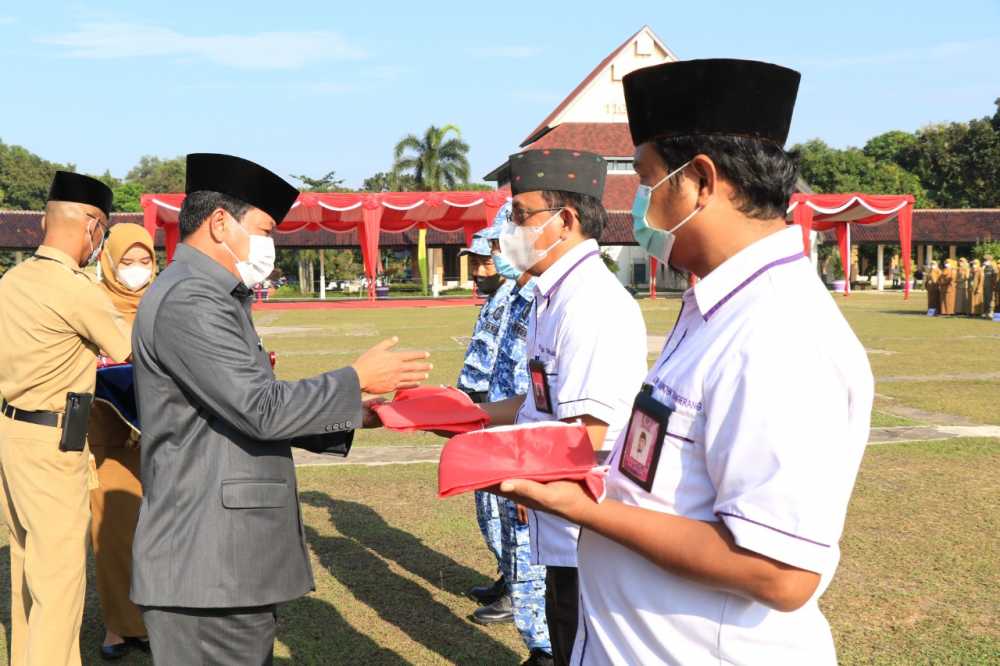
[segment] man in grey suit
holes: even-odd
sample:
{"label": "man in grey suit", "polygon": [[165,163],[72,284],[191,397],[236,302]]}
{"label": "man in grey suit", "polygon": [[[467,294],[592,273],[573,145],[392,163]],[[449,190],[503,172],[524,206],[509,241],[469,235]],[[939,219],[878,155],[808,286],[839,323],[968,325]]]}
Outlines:
{"label": "man in grey suit", "polygon": [[335,441],[350,438],[367,417],[361,391],[379,395],[424,380],[430,367],[425,352],[394,352],[392,338],[365,353],[351,366],[295,382],[277,381],[251,319],[252,287],[272,272],[275,254],[270,234],[295,202],[298,191],[276,175],[254,163],[227,155],[195,154],[187,156],[187,196],[178,217],[183,244],[142,301],[133,328],[135,380],[143,429],[141,463],[144,493],[134,545],[131,598],[142,609],[157,664],[271,664],[277,605],[304,595],[314,588],[299,505],[291,448],[295,439],[326,435]]}

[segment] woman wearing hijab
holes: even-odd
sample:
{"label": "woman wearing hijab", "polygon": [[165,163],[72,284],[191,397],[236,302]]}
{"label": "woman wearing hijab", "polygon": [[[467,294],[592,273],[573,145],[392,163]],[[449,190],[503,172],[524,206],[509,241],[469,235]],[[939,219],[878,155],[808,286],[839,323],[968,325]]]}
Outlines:
{"label": "woman wearing hijab", "polygon": [[956,288],[956,297],[955,314],[960,315],[970,315],[970,277],[969,266],[967,261],[964,257],[959,260],[955,278]]}
{"label": "woman wearing hijab", "polygon": [[[137,523],[141,499],[139,433],[107,403],[95,401],[91,412],[88,440],[97,465],[99,485],[91,494],[92,523],[91,534],[96,563],[96,578],[106,632],[100,651],[102,658],[108,660],[124,657],[134,648],[148,650],[147,633],[139,610],[129,599],[132,542]],[[100,259],[102,285],[114,306],[131,325],[140,301],[157,271],[152,237],[141,225],[122,223],[113,226]]]}
{"label": "woman wearing hijab", "polygon": [[956,300],[956,291],[957,271],[954,260],[948,259],[945,263],[945,267],[939,279],[940,303],[940,314],[946,316],[950,316],[955,314]]}
{"label": "woman wearing hijab", "polygon": [[925,284],[928,300],[928,310],[933,309],[936,314],[940,314],[941,306],[941,298],[939,282],[941,274],[937,262],[931,260]]}
{"label": "woman wearing hijab", "polygon": [[971,267],[970,286],[970,315],[980,317],[984,314],[984,275],[982,266],[979,259],[973,259]]}

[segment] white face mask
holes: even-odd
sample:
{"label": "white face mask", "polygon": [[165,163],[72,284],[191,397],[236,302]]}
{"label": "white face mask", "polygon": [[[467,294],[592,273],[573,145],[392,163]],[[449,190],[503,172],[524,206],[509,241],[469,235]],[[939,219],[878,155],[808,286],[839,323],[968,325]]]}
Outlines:
{"label": "white face mask", "polygon": [[120,282],[132,291],[138,291],[150,282],[152,275],[152,269],[148,267],[140,265],[132,265],[128,266],[119,266],[116,270],[116,274]]}
{"label": "white face mask", "polygon": [[227,244],[223,244],[236,261],[236,267],[245,286],[251,288],[267,279],[274,270],[275,264],[276,252],[273,239],[267,236],[251,235],[238,221],[235,226],[248,236],[249,244],[247,260],[241,260]]}
{"label": "white face mask", "polygon": [[526,272],[540,261],[557,245],[562,242],[562,238],[557,239],[554,243],[544,250],[535,249],[535,243],[545,228],[560,216],[563,209],[560,209],[542,225],[536,227],[520,226],[516,225],[512,222],[505,223],[500,236],[501,253],[514,268],[521,273]]}
{"label": "white face mask", "polygon": [[669,263],[669,259],[675,239],[675,233],[703,209],[698,207],[678,223],[668,230],[653,228],[648,224],[647,215],[650,203],[652,192],[687,167],[690,161],[669,173],[654,186],[640,185],[637,191],[632,208],[633,226],[633,234],[638,244],[644,248],[652,256],[665,264]]}

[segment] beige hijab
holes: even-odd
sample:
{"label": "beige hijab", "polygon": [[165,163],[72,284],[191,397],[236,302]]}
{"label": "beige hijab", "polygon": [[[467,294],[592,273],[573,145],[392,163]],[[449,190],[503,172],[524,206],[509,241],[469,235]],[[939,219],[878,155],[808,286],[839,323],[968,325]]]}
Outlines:
{"label": "beige hijab", "polygon": [[115,307],[129,323],[133,322],[140,300],[150,285],[147,285],[138,291],[132,291],[119,280],[116,269],[123,256],[135,245],[139,245],[148,250],[153,260],[151,267],[155,278],[156,271],[155,250],[151,236],[142,225],[130,223],[120,223],[112,226],[100,260],[102,275],[102,283]]}

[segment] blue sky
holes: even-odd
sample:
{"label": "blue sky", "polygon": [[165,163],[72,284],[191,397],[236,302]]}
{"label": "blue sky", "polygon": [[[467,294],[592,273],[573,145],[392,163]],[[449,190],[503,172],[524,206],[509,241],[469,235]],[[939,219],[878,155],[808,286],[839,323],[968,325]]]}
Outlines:
{"label": "blue sky", "polygon": [[799,69],[804,74],[790,142],[819,137],[836,146],[862,145],[869,137],[890,129],[913,130],[930,123],[991,115],[1000,92],[1000,2],[989,0],[882,2],[645,2],[361,2],[221,2],[174,0],[167,2],[0,2],[0,138],[56,161],[76,163],[80,171],[124,174],[144,154],[172,156],[194,151],[232,152],[257,161],[282,174],[322,175],[333,168],[354,187],[373,172],[390,168],[393,144],[407,133],[450,122],[460,126],[468,143],[475,180],[497,165],[604,56],[645,23],[681,58],[737,57],[767,60]]}

